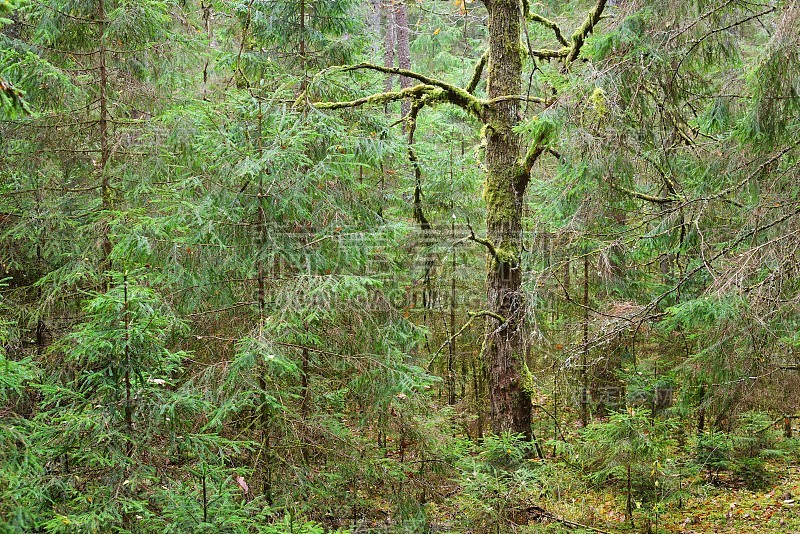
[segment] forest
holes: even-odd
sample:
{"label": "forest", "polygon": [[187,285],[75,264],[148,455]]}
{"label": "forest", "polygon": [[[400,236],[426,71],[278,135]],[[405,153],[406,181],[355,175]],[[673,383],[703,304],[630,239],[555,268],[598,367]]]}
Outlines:
{"label": "forest", "polygon": [[625,533],[800,532],[800,232],[800,2],[786,0],[0,0],[0,533],[25,533]]}

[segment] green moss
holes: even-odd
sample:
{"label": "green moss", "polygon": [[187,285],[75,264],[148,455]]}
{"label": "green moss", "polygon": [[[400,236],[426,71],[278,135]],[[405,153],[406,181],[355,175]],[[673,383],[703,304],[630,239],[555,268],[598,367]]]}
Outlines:
{"label": "green moss", "polygon": [[512,266],[519,265],[520,253],[518,245],[509,244],[505,246],[496,247],[496,259],[498,263],[506,263]]}
{"label": "green moss", "polygon": [[518,218],[518,208],[513,190],[509,185],[509,181],[503,180],[498,183],[494,180],[487,178],[484,188],[483,196],[487,209],[487,219],[490,223],[495,222],[510,222]]}

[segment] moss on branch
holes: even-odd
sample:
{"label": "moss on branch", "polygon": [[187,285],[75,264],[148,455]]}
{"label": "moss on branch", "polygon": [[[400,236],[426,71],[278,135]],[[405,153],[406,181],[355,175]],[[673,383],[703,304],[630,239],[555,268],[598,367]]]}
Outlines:
{"label": "moss on branch", "polygon": [[378,93],[365,97],[351,101],[323,102],[312,104],[318,109],[325,109],[332,110],[358,107],[364,105],[373,105],[382,104],[407,98],[418,98],[426,96],[435,98],[444,91],[430,85],[418,84],[418,85],[398,91]]}
{"label": "moss on branch", "polygon": [[470,236],[467,238],[486,247],[488,251],[496,261],[498,259],[497,252],[494,245],[491,241],[487,239],[481,238],[475,235],[474,231],[468,221],[467,226],[470,232]]}
{"label": "moss on branch", "polygon": [[588,13],[584,23],[571,35],[571,45],[569,49],[569,53],[566,58],[565,63],[568,65],[577,58],[584,42],[586,38],[592,31],[601,18],[604,9],[606,5],[606,0],[597,0],[595,7]]}
{"label": "moss on branch", "polygon": [[559,25],[547,18],[542,16],[535,13],[528,13],[528,18],[531,20],[551,29],[553,31],[556,38],[563,46],[568,47],[569,43],[563,35]]}
{"label": "moss on branch", "polygon": [[440,89],[444,92],[439,99],[458,106],[479,118],[482,117],[485,103],[471,94],[466,90],[455,85],[409,70],[391,67],[385,67],[365,62],[360,64],[335,67],[332,69],[345,72],[349,71],[366,69],[384,73],[402,76],[416,80],[427,86],[432,86]]}
{"label": "moss on branch", "polygon": [[475,67],[473,74],[469,83],[467,86],[466,91],[471,94],[474,93],[479,83],[484,69],[488,61],[489,53],[487,49],[481,56],[478,62]]}
{"label": "moss on branch", "polygon": [[566,58],[569,54],[571,49],[568,47],[564,47],[558,50],[548,49],[540,49],[532,50],[531,53],[536,58],[545,60]]}
{"label": "moss on branch", "polygon": [[549,19],[533,13],[528,13],[528,18],[553,30],[558,40],[563,46],[559,49],[536,49],[529,52],[533,57],[544,60],[559,59],[563,59],[566,65],[568,65],[577,58],[586,39],[593,30],[596,24],[601,20],[603,11],[608,0],[597,0],[596,4],[587,15],[583,23],[572,34],[569,41],[566,40],[557,24]]}
{"label": "moss on branch", "polygon": [[518,171],[514,181],[515,187],[519,194],[525,191],[529,181],[532,168],[535,163],[541,155],[547,148],[546,144],[539,142],[534,142],[529,148],[525,156],[520,163]]}
{"label": "moss on branch", "polygon": [[499,102],[510,101],[510,100],[528,102],[542,104],[550,104],[554,101],[538,97],[523,95],[505,95],[502,96],[484,100],[480,101],[485,105],[492,105]]}
{"label": "moss on branch", "polygon": [[524,95],[506,95],[489,99],[480,99],[471,94],[477,85],[488,60],[488,52],[483,54],[473,73],[473,77],[466,90],[455,85],[411,71],[403,69],[386,67],[365,63],[329,68],[319,74],[333,70],[347,71],[364,69],[416,79],[420,84],[398,91],[390,91],[378,93],[350,101],[324,102],[313,103],[313,106],[318,109],[332,110],[350,108],[366,105],[377,105],[408,98],[422,100],[424,104],[432,104],[438,102],[445,102],[458,106],[485,123],[488,109],[497,103],[512,100],[546,104],[550,102],[546,99]]}

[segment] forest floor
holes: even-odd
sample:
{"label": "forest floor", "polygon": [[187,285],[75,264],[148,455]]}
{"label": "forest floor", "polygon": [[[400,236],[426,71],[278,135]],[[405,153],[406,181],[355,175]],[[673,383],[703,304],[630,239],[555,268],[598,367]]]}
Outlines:
{"label": "forest floor", "polygon": [[559,517],[592,526],[597,530],[582,529],[553,522],[534,527],[533,532],[562,533],[570,532],[588,533],[592,532],[621,533],[682,533],[686,534],[737,533],[765,533],[800,534],[800,465],[788,465],[778,462],[768,467],[773,477],[773,485],[754,492],[728,480],[717,484],[697,483],[693,485],[685,501],[671,503],[659,517],[651,517],[650,524],[641,509],[634,512],[634,527],[625,517],[625,495],[590,490],[578,498],[566,501],[552,502],[549,509]]}

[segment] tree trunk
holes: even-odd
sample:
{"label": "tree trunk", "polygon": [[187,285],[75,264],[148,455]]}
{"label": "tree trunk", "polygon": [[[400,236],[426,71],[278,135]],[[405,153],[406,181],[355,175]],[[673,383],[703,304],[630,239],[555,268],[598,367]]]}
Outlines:
{"label": "tree trunk", "polygon": [[[394,67],[395,33],[395,23],[394,19],[395,15],[394,0],[386,0],[385,8],[385,25],[384,48],[384,65],[389,68]],[[393,90],[393,74],[387,74],[385,85],[385,91],[389,92]],[[386,106],[388,111],[388,102]]]}
{"label": "tree trunk", "polygon": [[[367,17],[368,21],[368,25],[371,34],[375,37],[379,36],[381,32],[380,30],[381,14],[381,0],[370,0],[368,8],[367,7],[368,13]],[[377,57],[380,51],[380,44],[377,39],[373,39],[371,47],[373,57]]]}
{"label": "tree trunk", "polygon": [[[110,239],[109,216],[108,211],[112,209],[113,202],[110,178],[107,167],[110,159],[111,148],[109,144],[108,125],[109,121],[108,102],[108,88],[107,51],[105,47],[106,16],[105,1],[99,0],[96,16],[99,36],[98,54],[99,90],[99,118],[98,122],[100,147],[100,160],[97,168],[100,175],[101,208],[104,212],[102,221],[100,242],[101,246],[100,276],[111,268],[110,256],[113,247]],[[104,290],[108,290],[108,281],[103,279],[101,283]]]}
{"label": "tree trunk", "polygon": [[[401,0],[396,3],[394,18],[398,66],[402,69],[411,70],[408,15],[406,4]],[[408,99],[404,99],[401,104],[401,114],[403,117],[407,116],[410,110],[410,103]],[[404,76],[400,76],[400,84],[401,90],[412,86],[412,80]]]}
{"label": "tree trunk", "polygon": [[[512,129],[518,120],[519,101],[509,99],[495,104],[489,111],[486,123],[486,160],[487,174],[484,193],[487,210],[487,233],[489,242],[494,245],[494,252],[487,261],[487,310],[496,316],[487,318],[487,333],[486,354],[490,389],[492,430],[496,433],[507,431],[531,436],[531,419],[530,394],[523,389],[521,371],[524,355],[524,308],[521,290],[521,265],[522,237],[521,231],[522,201],[526,181],[520,180],[519,150],[520,138]],[[486,0],[489,13],[489,57],[488,96],[492,98],[521,93],[520,4],[517,0]]]}

